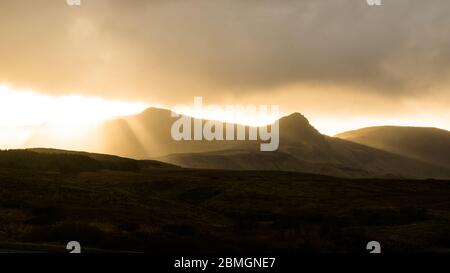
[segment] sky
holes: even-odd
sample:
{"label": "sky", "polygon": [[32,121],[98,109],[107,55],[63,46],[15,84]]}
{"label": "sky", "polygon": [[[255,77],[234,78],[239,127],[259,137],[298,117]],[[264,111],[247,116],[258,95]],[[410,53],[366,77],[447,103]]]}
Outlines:
{"label": "sky", "polygon": [[[92,119],[138,112],[147,106],[170,107],[179,104],[192,104],[195,96],[202,96],[205,104],[253,104],[280,105],[281,113],[301,112],[323,133],[331,135],[344,131],[372,125],[408,125],[450,128],[450,0],[382,0],[382,6],[371,7],[363,0],[220,0],[216,1],[204,0],[81,0],[81,6],[68,6],[65,0],[1,0],[0,5],[0,85],[9,90],[0,94],[0,103],[15,106],[0,110],[0,127],[17,127],[48,121],[48,109],[57,109],[61,102],[69,100],[74,112],[59,117],[77,117],[77,110],[90,101],[101,100],[98,111],[84,112],[97,116]],[[10,102],[26,93],[34,95],[24,97],[26,103]]]}

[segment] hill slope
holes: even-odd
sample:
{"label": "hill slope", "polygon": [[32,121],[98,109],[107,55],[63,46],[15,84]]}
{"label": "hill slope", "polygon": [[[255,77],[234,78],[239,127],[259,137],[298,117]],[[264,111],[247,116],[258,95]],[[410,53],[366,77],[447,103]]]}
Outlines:
{"label": "hill slope", "polygon": [[52,171],[64,173],[75,173],[104,170],[127,171],[139,171],[149,169],[153,169],[176,168],[176,166],[169,164],[152,160],[144,160],[140,161],[131,159],[108,155],[79,152],[51,149],[28,149],[26,150],[0,150],[0,167],[7,168],[46,171]]}
{"label": "hill slope", "polygon": [[388,126],[381,126],[379,127],[370,127],[338,134],[337,137],[383,150],[409,157],[450,168],[450,132],[445,130],[434,128],[410,127]]}

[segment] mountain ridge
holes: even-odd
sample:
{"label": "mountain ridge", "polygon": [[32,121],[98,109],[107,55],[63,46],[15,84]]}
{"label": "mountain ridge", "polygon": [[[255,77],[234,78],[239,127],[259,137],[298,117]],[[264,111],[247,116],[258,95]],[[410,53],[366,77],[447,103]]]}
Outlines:
{"label": "mountain ridge", "polygon": [[178,142],[171,139],[170,132],[170,126],[175,120],[168,110],[154,109],[145,111],[139,115],[131,117],[127,120],[131,127],[147,126],[146,132],[152,134],[151,128],[156,127],[160,130],[157,135],[147,136],[148,142],[152,139],[157,141],[159,147],[169,147],[165,153],[160,151],[161,156],[152,157],[162,161],[189,168],[223,169],[242,170],[274,170],[304,172],[345,177],[384,177],[429,178],[450,178],[450,169],[440,167],[433,164],[364,145],[341,139],[324,135],[311,125],[306,117],[299,113],[294,113],[279,119],[280,136],[280,148],[274,152],[260,152],[258,141],[182,141]]}
{"label": "mountain ridge", "polygon": [[[450,178],[450,166],[437,164],[432,161],[406,155],[341,138],[323,135],[312,125],[304,115],[296,112],[279,119],[279,145],[278,150],[271,152],[260,152],[260,141],[175,141],[171,135],[171,127],[180,117],[173,117],[170,110],[155,108],[149,108],[139,114],[117,118],[104,123],[93,133],[87,142],[100,144],[96,152],[138,159],[153,159],[188,168],[246,170],[274,170],[321,174],[333,176],[359,178],[377,177],[432,178]],[[192,118],[191,125],[193,125],[196,118]],[[203,125],[209,120],[202,120]],[[250,127],[246,126],[247,135]]]}

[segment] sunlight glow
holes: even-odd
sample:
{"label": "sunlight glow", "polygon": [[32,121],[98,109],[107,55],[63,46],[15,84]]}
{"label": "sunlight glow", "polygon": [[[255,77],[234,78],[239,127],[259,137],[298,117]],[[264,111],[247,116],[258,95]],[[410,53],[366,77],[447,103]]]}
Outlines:
{"label": "sunlight glow", "polygon": [[13,90],[5,86],[0,86],[0,126],[11,125],[15,126],[22,125],[35,125],[50,122],[69,124],[81,124],[99,122],[117,116],[134,114],[144,110],[147,106],[141,103],[134,103],[118,101],[111,101],[100,98],[77,96],[76,95],[55,97],[41,94],[31,91],[19,91]]}
{"label": "sunlight glow", "polygon": [[90,127],[101,122],[117,116],[129,115],[139,113],[149,106],[141,103],[117,101],[113,101],[95,97],[87,97],[74,95],[68,96],[53,96],[45,95],[29,90],[16,90],[4,85],[0,85],[0,128],[2,132],[0,139],[0,148],[13,147],[18,147],[31,135],[39,128],[50,128],[53,135],[68,136],[75,136],[81,134]]}

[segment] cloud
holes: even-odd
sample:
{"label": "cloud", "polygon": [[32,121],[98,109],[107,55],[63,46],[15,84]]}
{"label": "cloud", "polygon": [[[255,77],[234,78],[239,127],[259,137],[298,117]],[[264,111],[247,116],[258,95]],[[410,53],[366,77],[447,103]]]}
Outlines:
{"label": "cloud", "polygon": [[4,0],[0,2],[0,9],[5,16],[0,16],[0,34],[3,39],[0,48],[0,80],[57,94],[72,92],[110,97],[161,101],[167,103],[176,103],[185,98],[190,100],[195,95],[208,95],[212,97],[268,94],[283,87],[299,84],[314,86],[337,86],[341,90],[359,90],[361,97],[369,93],[387,98],[428,96],[447,91],[450,84],[450,34],[448,28],[450,24],[450,2],[446,0],[383,0],[383,7],[369,7],[364,0],[305,1],[233,0],[212,1],[202,0],[195,1],[83,0],[81,7],[68,7],[63,0],[26,1]]}

